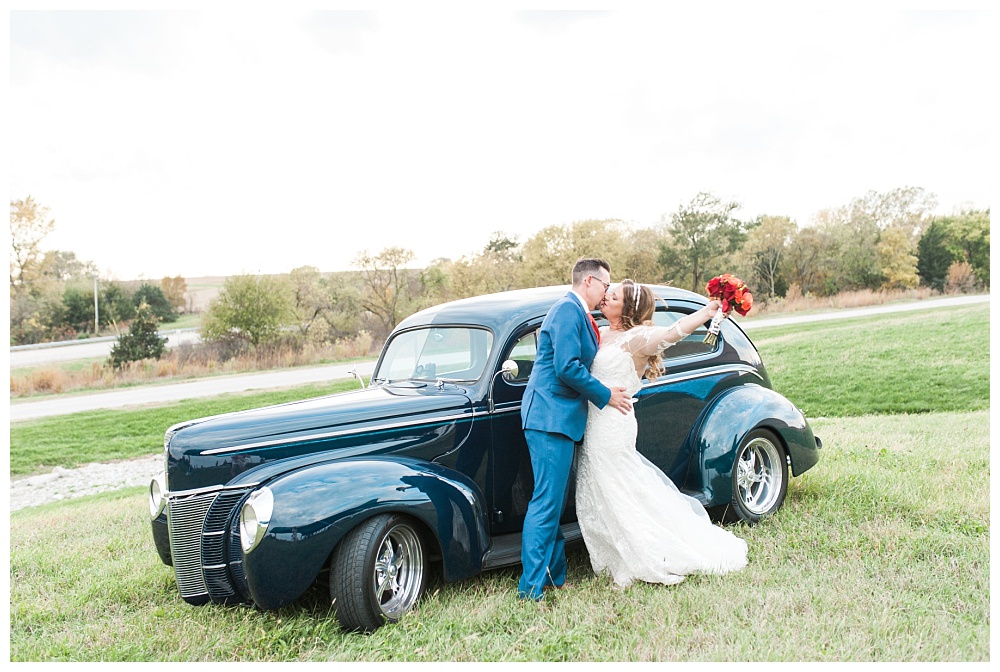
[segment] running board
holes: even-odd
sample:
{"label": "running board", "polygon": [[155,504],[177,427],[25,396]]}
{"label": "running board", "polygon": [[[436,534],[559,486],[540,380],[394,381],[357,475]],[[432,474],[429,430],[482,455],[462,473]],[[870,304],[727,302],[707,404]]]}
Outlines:
{"label": "running board", "polygon": [[[520,564],[521,560],[521,533],[514,533],[493,538],[490,549],[484,554],[482,570],[492,569]],[[560,525],[567,546],[575,545],[582,541],[582,534],[577,522]]]}

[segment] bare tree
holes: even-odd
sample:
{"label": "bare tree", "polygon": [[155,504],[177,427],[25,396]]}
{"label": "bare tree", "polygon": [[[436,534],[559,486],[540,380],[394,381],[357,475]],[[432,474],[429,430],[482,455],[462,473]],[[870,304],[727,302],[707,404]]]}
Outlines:
{"label": "bare tree", "polygon": [[292,310],[301,336],[306,339],[314,324],[325,319],[326,315],[333,309],[334,302],[330,290],[329,283],[323,278],[318,269],[312,266],[304,266],[293,269],[288,276],[292,294]]}
{"label": "bare tree", "polygon": [[834,270],[829,256],[835,252],[828,233],[819,227],[807,227],[797,231],[788,242],[782,263],[783,274],[790,286],[797,285],[802,293],[824,296],[835,292],[832,274]]}
{"label": "bare tree", "polygon": [[412,297],[410,291],[411,272],[405,266],[416,257],[412,251],[397,247],[384,248],[378,255],[372,255],[365,251],[361,252],[353,263],[361,272],[364,289],[361,301],[361,306],[376,318],[382,331],[380,338],[386,338],[401,318]]}
{"label": "bare tree", "polygon": [[751,271],[750,286],[759,287],[770,298],[776,297],[776,286],[786,246],[796,231],[796,225],[787,217],[765,216],[761,218],[760,224],[749,231],[742,252]]}

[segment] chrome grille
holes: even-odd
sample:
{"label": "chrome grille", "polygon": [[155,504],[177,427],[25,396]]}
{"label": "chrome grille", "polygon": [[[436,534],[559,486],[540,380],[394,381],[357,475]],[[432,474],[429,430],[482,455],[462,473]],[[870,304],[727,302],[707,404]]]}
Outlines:
{"label": "chrome grille", "polygon": [[[237,594],[248,597],[242,572],[242,555],[237,535],[227,543],[227,524],[231,519],[233,511],[245,497],[248,489],[218,491],[171,499],[168,505],[168,520],[171,550],[177,583],[182,596],[190,602],[201,603],[210,599],[216,602],[241,601]],[[231,571],[238,585],[234,586],[230,576]]]}
{"label": "chrome grille", "polygon": [[246,490],[233,490],[220,493],[207,515],[205,523],[202,547],[203,561],[203,569],[207,588],[213,600],[227,602],[236,596],[237,591],[230,578],[230,572],[233,568],[227,564],[227,560],[234,560],[240,564],[238,569],[242,574],[242,552],[237,541],[234,555],[232,543],[227,551],[226,544],[226,527],[233,511],[246,495]]}
{"label": "chrome grille", "polygon": [[183,498],[171,499],[167,507],[171,554],[177,582],[182,597],[189,598],[209,595],[202,571],[202,534],[206,515],[219,493],[215,492]]}

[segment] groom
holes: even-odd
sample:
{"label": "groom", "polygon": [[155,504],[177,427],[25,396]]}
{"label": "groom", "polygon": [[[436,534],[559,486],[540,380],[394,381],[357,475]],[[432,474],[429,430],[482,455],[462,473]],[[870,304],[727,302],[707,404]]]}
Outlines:
{"label": "groom", "polygon": [[599,333],[590,311],[599,307],[610,284],[610,265],[603,259],[584,258],[577,261],[572,270],[572,290],[550,309],[540,328],[536,358],[522,401],[521,416],[534,476],[534,491],[526,512],[523,531],[521,556],[523,572],[519,582],[518,594],[521,599],[542,600],[544,588],[563,587],[566,575],[564,541],[559,524],[566,497],[575,444],[582,439],[587,418],[589,400],[601,409],[609,405],[627,414],[631,407],[631,398],[621,386],[610,389],[591,376],[589,370],[599,346]]}

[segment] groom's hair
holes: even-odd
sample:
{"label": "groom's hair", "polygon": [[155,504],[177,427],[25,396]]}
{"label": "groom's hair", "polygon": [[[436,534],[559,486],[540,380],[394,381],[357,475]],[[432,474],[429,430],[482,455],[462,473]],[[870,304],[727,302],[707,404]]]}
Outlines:
{"label": "groom's hair", "polygon": [[580,258],[574,265],[572,271],[572,285],[580,284],[588,276],[598,272],[602,268],[608,271],[610,276],[611,268],[609,262],[600,258]]}

